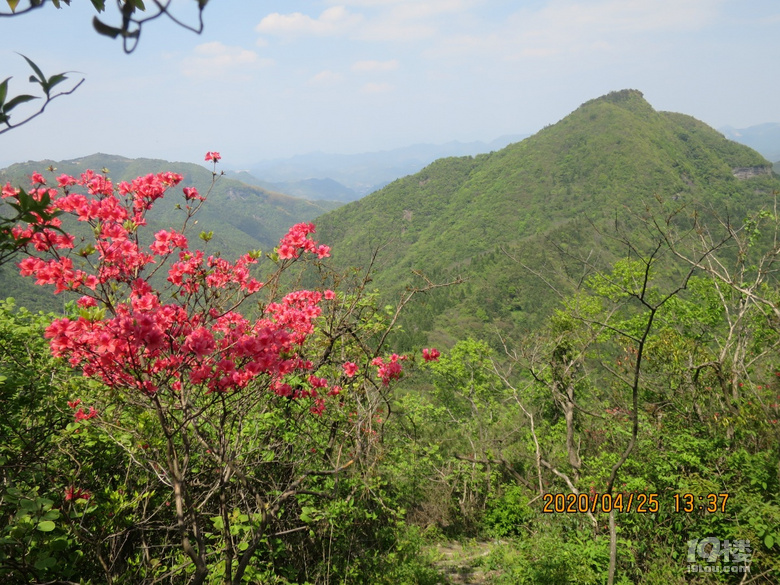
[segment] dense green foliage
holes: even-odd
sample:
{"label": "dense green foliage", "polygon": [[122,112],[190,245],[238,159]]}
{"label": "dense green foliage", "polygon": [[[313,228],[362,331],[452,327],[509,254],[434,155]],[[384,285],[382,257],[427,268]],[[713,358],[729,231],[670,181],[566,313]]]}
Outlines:
{"label": "dense green foliage", "polygon": [[[0,399],[5,415],[0,423],[4,439],[0,449],[0,516],[0,578],[5,583],[33,583],[60,580],[94,583],[180,582],[187,559],[176,546],[175,523],[171,491],[160,463],[166,441],[153,415],[128,393],[120,396],[80,377],[61,361],[51,358],[42,332],[52,316],[32,314],[5,301],[0,307]],[[344,461],[361,449],[367,453],[344,474],[325,473],[297,497],[289,500],[267,520],[270,527],[243,582],[284,583],[370,580],[377,583],[423,582],[434,572],[420,560],[417,531],[400,523],[404,516],[377,465],[383,451],[372,425],[380,401],[371,402],[358,386],[344,389],[344,409],[332,408],[319,417],[310,415],[306,402],[300,404],[272,394],[245,397],[254,404],[236,402],[237,396],[230,397],[232,416],[242,420],[231,429],[233,445],[242,445],[243,458],[256,457],[254,467],[272,495],[310,468],[321,468],[332,453]],[[211,474],[222,472],[206,453],[192,453],[189,466],[197,479],[190,487],[189,497],[203,499],[202,514],[210,520],[204,528],[214,552],[230,537],[237,551],[246,551],[249,531],[256,529],[258,518],[244,513],[247,503],[231,502],[229,537],[223,532],[227,525],[208,493]],[[84,404],[97,405],[104,424],[74,420],[72,402],[78,398]],[[219,583],[224,572],[216,555],[211,582]]]}

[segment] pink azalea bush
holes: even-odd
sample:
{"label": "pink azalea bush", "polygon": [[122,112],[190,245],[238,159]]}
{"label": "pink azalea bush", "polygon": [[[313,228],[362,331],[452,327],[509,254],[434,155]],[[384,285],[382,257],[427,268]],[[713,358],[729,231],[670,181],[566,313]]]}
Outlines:
{"label": "pink azalea bush", "polygon": [[[108,387],[133,388],[148,396],[167,388],[178,392],[185,383],[210,392],[231,392],[241,390],[260,377],[280,396],[292,395],[284,377],[297,370],[307,371],[312,365],[299,357],[299,349],[314,330],[323,294],[317,291],[296,290],[267,305],[261,318],[251,321],[236,310],[245,299],[261,290],[264,284],[251,275],[251,268],[258,260],[250,253],[233,262],[190,248],[186,235],[174,229],[156,231],[152,244],[142,246],[138,235],[154,202],[183,180],[177,173],[152,174],[115,185],[106,177],[88,170],[79,177],[59,175],[56,188],[47,186],[42,175],[33,173],[31,195],[39,199],[45,192],[51,199],[51,211],[68,214],[91,226],[96,240],[80,265],[74,262],[74,236],[61,232],[62,221],[58,216],[42,226],[18,225],[12,231],[17,240],[29,239],[26,249],[32,254],[19,263],[20,274],[35,278],[38,285],[54,285],[54,292],[72,291],[83,294],[77,304],[83,309],[79,318],[56,318],[46,331],[54,356],[64,357],[87,376],[99,377]],[[316,228],[311,223],[294,224],[278,245],[278,258],[291,261],[308,252],[322,258],[329,256],[329,248],[310,239]],[[204,199],[194,188],[184,188],[187,219],[197,211]],[[170,290],[160,291],[150,284],[149,276],[165,264]],[[212,301],[221,293],[233,299],[234,308],[222,309]],[[12,197],[19,192],[6,184],[2,197]],[[208,152],[205,159],[216,163],[221,157],[218,152]],[[323,406],[320,398],[314,408],[320,412]],[[327,384],[316,384],[327,392]]]}
{"label": "pink azalea bush", "polygon": [[[105,430],[110,437],[124,433],[122,448],[132,452],[132,460],[160,480],[154,489],[166,498],[165,509],[148,509],[150,527],[165,520],[178,537],[179,555],[169,560],[183,571],[182,554],[193,565],[192,583],[204,583],[214,562],[234,569],[233,582],[240,582],[268,528],[285,509],[295,516],[296,504],[287,503],[321,480],[359,467],[354,462],[378,455],[381,445],[373,425],[380,425],[388,385],[402,376],[404,356],[380,357],[380,348],[361,341],[375,335],[380,324],[361,290],[337,293],[331,289],[280,291],[282,273],[298,262],[328,258],[331,249],[313,239],[315,225],[306,222],[292,226],[269,257],[273,271],[264,277],[257,277],[259,253],[251,252],[232,260],[191,247],[185,228],[207,199],[193,187],[183,187],[182,225],[151,231],[146,220],[156,201],[180,186],[183,177],[175,173],[152,174],[116,184],[105,175],[87,171],[76,177],[61,174],[51,186],[41,174],[34,173],[29,195],[40,202],[49,201],[45,215],[8,231],[26,256],[18,265],[21,274],[58,293],[72,291],[79,296],[74,312],[53,320],[45,331],[53,354],[102,384],[95,396],[74,397],[67,402],[74,415],[74,432]],[[100,492],[71,484],[65,493],[66,502],[92,498],[90,506],[99,506]],[[89,241],[64,231],[64,216],[88,226]],[[246,510],[247,526],[231,530],[232,512]],[[2,189],[2,198],[19,198],[20,191],[7,184]],[[220,153],[208,152],[205,159],[217,165]],[[253,300],[253,317],[243,310]],[[218,512],[222,529],[211,522]]]}

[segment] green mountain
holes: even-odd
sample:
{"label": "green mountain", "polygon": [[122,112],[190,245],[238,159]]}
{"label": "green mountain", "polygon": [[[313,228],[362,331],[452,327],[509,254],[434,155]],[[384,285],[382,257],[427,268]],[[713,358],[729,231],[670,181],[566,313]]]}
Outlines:
{"label": "green mountain", "polygon": [[258,179],[246,171],[228,171],[226,175],[248,184],[258,186],[268,190],[310,200],[322,200],[347,202],[359,199],[360,195],[353,190],[332,179],[327,178],[321,179],[311,178],[294,181],[270,182]]}
{"label": "green mountain", "polygon": [[[189,238],[194,246],[200,241],[194,236],[201,231],[214,231],[214,236],[206,248],[212,253],[219,252],[229,259],[252,249],[271,250],[291,225],[310,220],[342,204],[334,201],[310,201],[281,194],[220,175],[197,217],[198,225]],[[113,182],[130,181],[138,176],[166,171],[177,172],[185,178],[182,184],[157,203],[148,220],[153,230],[180,226],[184,213],[176,208],[176,204],[181,202],[181,187],[196,186],[202,195],[206,195],[212,183],[212,172],[200,165],[152,159],[131,159],[107,154],[95,154],[87,157],[64,161],[30,161],[13,165],[0,171],[0,183],[28,187],[30,174],[35,171],[41,172],[50,183],[56,185],[55,177],[63,173],[77,176],[89,168],[98,173],[105,168]],[[0,268],[0,297],[13,296],[23,305],[34,309],[59,307],[40,304],[52,296],[42,295],[17,275],[13,265],[8,264]],[[48,171],[49,166],[56,170]]]}
{"label": "green mountain", "polygon": [[623,90],[589,101],[561,121],[516,144],[489,154],[438,160],[416,174],[396,181],[377,192],[318,218],[319,238],[333,247],[334,260],[343,265],[366,266],[375,250],[380,249],[374,284],[389,295],[423,282],[411,272],[417,269],[438,282],[464,276],[466,284],[428,294],[427,301],[413,309],[406,323],[407,343],[452,342],[464,328],[514,330],[532,326],[557,301],[547,284],[520,264],[542,271],[560,265],[568,250],[578,255],[603,255],[606,263],[623,253],[609,242],[595,240],[594,226],[613,224],[618,213],[643,210],[646,202],[704,202],[738,216],[771,200],[771,192],[780,187],[769,162],[752,149],[724,139],[723,135],[688,115],[655,111],[637,90]]}

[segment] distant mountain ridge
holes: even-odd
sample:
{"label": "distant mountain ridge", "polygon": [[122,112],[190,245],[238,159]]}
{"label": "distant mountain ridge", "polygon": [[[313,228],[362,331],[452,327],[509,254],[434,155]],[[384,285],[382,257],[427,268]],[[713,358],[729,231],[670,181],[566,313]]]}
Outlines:
{"label": "distant mountain ridge", "polygon": [[310,200],[323,200],[347,202],[359,199],[360,195],[353,190],[330,178],[318,179],[312,178],[295,181],[278,182],[276,183],[259,179],[247,171],[227,171],[227,175],[248,184],[258,186],[267,190]]}
{"label": "distant mountain ridge", "polygon": [[309,179],[331,179],[356,193],[353,201],[401,177],[417,172],[438,158],[481,154],[501,149],[511,143],[524,139],[527,135],[506,135],[489,142],[476,141],[465,143],[454,141],[443,144],[419,144],[390,150],[352,154],[329,154],[318,152],[294,156],[287,158],[262,161],[250,166],[247,172],[268,184],[278,185],[285,192],[290,192],[290,185]]}
{"label": "distant mountain ridge", "polygon": [[780,187],[769,162],[755,150],[725,139],[720,133],[688,115],[655,111],[638,90],[623,90],[586,102],[573,113],[531,137],[493,153],[438,160],[415,174],[398,180],[376,192],[317,219],[321,239],[332,246],[334,261],[344,266],[366,265],[374,251],[380,248],[374,284],[391,295],[420,280],[411,273],[419,270],[435,280],[449,280],[459,275],[469,279],[466,285],[429,294],[426,308],[416,308],[406,326],[409,343],[446,342],[458,336],[453,332],[486,328],[510,331],[528,326],[555,301],[544,283],[530,275],[517,261],[540,270],[553,263],[560,249],[615,257],[607,242],[594,240],[593,225],[610,225],[620,209],[639,211],[657,199],[678,204],[703,199],[740,217],[771,199],[771,192]]}
{"label": "distant mountain ridge", "polygon": [[776,163],[780,161],[780,123],[766,123],[745,128],[739,129],[728,126],[719,129],[727,138],[748,146],[758,151],[769,160]]}

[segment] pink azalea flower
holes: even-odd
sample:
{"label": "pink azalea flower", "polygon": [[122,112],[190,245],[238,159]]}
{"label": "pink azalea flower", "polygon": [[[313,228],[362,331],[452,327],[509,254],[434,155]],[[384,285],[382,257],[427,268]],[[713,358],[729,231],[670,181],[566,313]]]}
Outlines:
{"label": "pink azalea flower", "polygon": [[74,486],[69,486],[65,491],[65,501],[75,501],[79,499],[89,500],[93,496],[90,492]]}
{"label": "pink azalea flower", "polygon": [[426,362],[437,361],[440,356],[440,352],[434,348],[430,349],[426,348],[422,350],[422,354],[423,358]]}
{"label": "pink azalea flower", "polygon": [[85,412],[81,407],[76,412],[74,416],[76,421],[88,420],[97,416],[97,412],[94,407],[90,406],[88,412]]}

